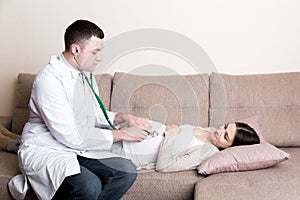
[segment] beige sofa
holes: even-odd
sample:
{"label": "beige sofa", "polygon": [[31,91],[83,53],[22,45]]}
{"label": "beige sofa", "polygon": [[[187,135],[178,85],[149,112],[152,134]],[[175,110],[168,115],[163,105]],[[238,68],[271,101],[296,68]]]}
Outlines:
{"label": "beige sofa", "polygon": [[[170,173],[164,173],[144,171],[139,172],[137,179],[134,184],[122,199],[204,199],[300,199],[300,89],[300,72],[288,73],[256,75],[245,75],[237,76],[214,73],[210,75],[206,74],[179,76],[143,76],[121,73],[115,73],[113,77],[107,74],[97,76],[97,80],[100,90],[100,95],[106,107],[114,111],[127,112],[146,117],[169,124],[173,123],[182,124],[186,123],[203,126],[218,126],[228,121],[232,121],[258,114],[263,135],[267,141],[289,153],[292,158],[271,168],[251,171],[222,173],[207,176],[198,175],[196,170]],[[2,117],[0,121],[14,132],[21,133],[29,114],[27,106],[34,75],[30,74],[19,74],[15,107],[12,117]],[[7,188],[7,184],[12,177],[20,172],[18,167],[17,156],[14,154],[0,151],[0,199],[12,199]],[[27,195],[27,199],[37,199],[32,191]]]}

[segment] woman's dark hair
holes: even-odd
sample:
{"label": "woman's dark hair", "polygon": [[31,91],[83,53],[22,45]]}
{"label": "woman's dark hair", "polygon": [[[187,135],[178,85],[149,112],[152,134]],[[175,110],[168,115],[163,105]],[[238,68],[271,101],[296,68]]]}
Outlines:
{"label": "woman's dark hair", "polygon": [[236,133],[232,146],[247,145],[256,144],[260,143],[260,141],[259,137],[253,128],[251,127],[247,124],[239,122],[235,122],[237,130],[236,129]]}
{"label": "woman's dark hair", "polygon": [[70,50],[70,46],[74,43],[80,43],[81,41],[90,39],[93,36],[98,37],[96,38],[102,39],[104,38],[104,34],[102,30],[95,24],[89,21],[85,20],[78,20],[74,22],[66,29],[64,37],[65,45],[65,51],[69,52],[68,51]]}

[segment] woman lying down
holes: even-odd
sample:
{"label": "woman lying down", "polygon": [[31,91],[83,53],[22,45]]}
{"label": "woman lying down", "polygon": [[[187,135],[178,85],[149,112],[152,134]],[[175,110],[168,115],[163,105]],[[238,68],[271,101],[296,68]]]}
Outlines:
{"label": "woman lying down", "polygon": [[[144,140],[140,142],[133,142],[125,141],[113,145],[112,152],[130,159],[138,169],[155,169],[162,172],[180,171],[185,170],[195,169],[202,161],[216,153],[219,152],[219,149],[224,149],[232,146],[256,144],[260,142],[258,135],[248,124],[237,122],[229,123],[217,129],[211,128],[203,128],[190,125],[174,125],[166,126],[158,122],[152,121],[152,127],[154,131]],[[0,123],[0,150],[6,150],[12,152],[17,152],[19,143],[19,135],[7,131]]]}
{"label": "woman lying down", "polygon": [[239,122],[229,123],[216,129],[212,128],[203,128],[190,125],[172,125],[166,126],[158,122],[152,121],[153,132],[149,134],[147,138],[140,142],[132,142],[124,141],[115,145],[111,151],[132,160],[132,161],[138,169],[155,169],[162,172],[180,171],[185,170],[195,169],[202,161],[223,149],[234,146],[256,144],[260,142],[258,135],[249,125]]}

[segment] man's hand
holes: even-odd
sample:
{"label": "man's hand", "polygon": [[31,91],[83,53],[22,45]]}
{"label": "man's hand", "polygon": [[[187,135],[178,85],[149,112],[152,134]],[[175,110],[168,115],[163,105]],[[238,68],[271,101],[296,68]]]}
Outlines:
{"label": "man's hand", "polygon": [[126,134],[133,137],[139,138],[143,140],[144,139],[148,136],[148,134],[145,130],[140,128],[141,127],[134,126],[130,126],[132,127],[129,127],[123,130],[125,133]]}
{"label": "man's hand", "polygon": [[142,129],[138,127],[134,126],[127,128],[123,130],[114,130],[112,131],[114,139],[114,142],[124,141],[128,141],[139,142],[143,140],[147,137],[148,133]]}
{"label": "man's hand", "polygon": [[133,126],[138,127],[141,129],[148,130],[146,131],[152,132],[152,128],[150,120],[147,118],[138,117],[130,114],[120,113],[118,113],[115,118],[115,120],[118,124],[119,123],[125,122],[129,127]]}

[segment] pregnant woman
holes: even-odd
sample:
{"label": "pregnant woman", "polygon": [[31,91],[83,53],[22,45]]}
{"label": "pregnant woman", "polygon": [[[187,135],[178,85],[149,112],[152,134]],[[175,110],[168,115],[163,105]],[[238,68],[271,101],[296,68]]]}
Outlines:
{"label": "pregnant woman", "polygon": [[234,146],[256,144],[260,142],[259,138],[254,129],[247,124],[239,122],[228,123],[216,129],[211,127],[205,128],[189,125],[172,125],[166,126],[158,122],[152,121],[153,132],[149,134],[147,138],[140,142],[134,142],[124,141],[115,146],[112,151],[129,159],[133,162],[138,169],[155,169],[163,172],[178,171],[194,169],[204,160],[223,149]]}

